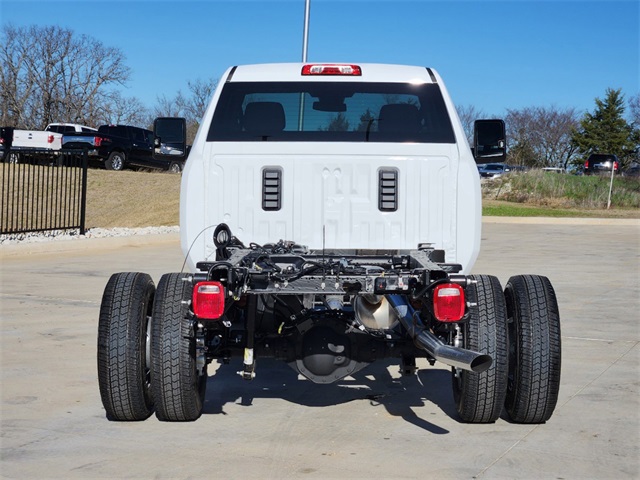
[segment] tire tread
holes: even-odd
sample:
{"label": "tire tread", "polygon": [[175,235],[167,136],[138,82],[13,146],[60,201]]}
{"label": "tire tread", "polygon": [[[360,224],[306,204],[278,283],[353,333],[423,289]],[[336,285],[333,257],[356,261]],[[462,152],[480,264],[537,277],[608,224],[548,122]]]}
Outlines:
{"label": "tire tread", "polygon": [[199,377],[195,368],[195,356],[194,333],[188,314],[188,306],[182,302],[189,294],[189,283],[182,280],[185,275],[175,273],[163,275],[159,283],[153,310],[153,318],[151,342],[152,354],[152,387],[156,401],[156,416],[161,421],[192,421],[197,419],[202,413],[206,375],[203,379]]}
{"label": "tire tread", "polygon": [[561,353],[561,339],[559,314],[555,292],[548,278],[535,275],[522,275],[510,278],[505,291],[509,306],[509,315],[517,324],[511,342],[517,342],[517,357],[513,363],[509,377],[509,388],[505,406],[510,418],[516,423],[545,423],[551,416],[557,403],[560,381]]}
{"label": "tire tread", "polygon": [[105,287],[100,309],[98,332],[97,362],[99,386],[102,403],[110,420],[123,421],[137,421],[147,419],[153,413],[153,403],[149,391],[145,391],[145,359],[146,351],[143,340],[139,335],[146,335],[146,315],[152,300],[155,287],[150,276],[142,273],[126,272],[113,274]]}
{"label": "tire tread", "polygon": [[489,354],[493,360],[491,367],[487,371],[479,373],[466,371],[460,372],[462,384],[458,387],[454,378],[454,395],[458,412],[463,421],[473,423],[491,423],[496,421],[501,414],[506,393],[506,388],[508,365],[508,357],[505,303],[500,282],[496,277],[484,275],[476,275],[471,278],[478,283],[467,289],[470,302],[477,304],[471,308],[469,318],[464,326],[464,348]]}

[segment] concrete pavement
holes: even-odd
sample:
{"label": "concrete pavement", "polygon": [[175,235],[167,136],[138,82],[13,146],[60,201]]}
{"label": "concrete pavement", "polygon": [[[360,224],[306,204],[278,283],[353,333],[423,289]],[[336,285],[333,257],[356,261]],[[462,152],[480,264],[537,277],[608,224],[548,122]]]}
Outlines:
{"label": "concrete pavement", "polygon": [[96,339],[99,304],[108,276],[117,271],[147,271],[157,281],[163,273],[180,270],[183,261],[176,236],[133,241],[113,239],[72,241],[75,246],[0,248],[0,357],[1,474],[3,478],[320,478],[412,479],[417,478],[566,478],[638,478],[640,474],[640,299],[640,227],[637,221],[610,224],[484,223],[482,252],[474,271],[498,276],[504,285],[513,274],[532,273],[549,276],[558,295],[562,324],[563,361],[560,397],[554,416],[544,425],[514,425],[502,419],[491,425],[466,425],[456,419],[448,370],[444,365],[424,366],[415,378],[399,378],[396,365],[377,363],[338,385],[320,386],[298,378],[288,366],[266,359],[258,360],[256,381],[247,383],[235,374],[240,363],[222,367],[209,378],[204,414],[197,422],[185,424],[160,423],[153,417],[142,423],[115,423],[106,421],[98,392],[96,368]]}

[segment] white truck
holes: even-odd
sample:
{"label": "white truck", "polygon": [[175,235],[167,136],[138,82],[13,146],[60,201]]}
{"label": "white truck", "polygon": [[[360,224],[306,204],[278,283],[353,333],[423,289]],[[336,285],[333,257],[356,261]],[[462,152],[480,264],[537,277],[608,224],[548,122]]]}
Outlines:
{"label": "white truck", "polygon": [[78,124],[66,123],[52,123],[46,126],[45,131],[31,130],[23,130],[6,127],[2,129],[2,137],[0,140],[3,150],[10,151],[6,158],[9,163],[19,163],[23,154],[27,152],[31,155],[35,154],[48,157],[56,157],[67,144],[75,140],[72,134],[79,133],[88,133],[97,132],[97,129]]}
{"label": "white truck", "polygon": [[2,142],[3,147],[7,152],[5,161],[12,163],[19,163],[23,152],[28,152],[32,154],[51,156],[57,155],[62,147],[62,141],[63,135],[59,133],[46,131],[26,130],[15,129],[10,127],[4,127],[2,130]]}
{"label": "white truck", "polygon": [[156,287],[150,275],[138,272],[115,273],[107,282],[100,310],[97,359],[100,394],[108,419],[121,421],[144,420],[154,412],[162,421],[193,421],[201,415],[207,386],[216,387],[215,375],[209,381],[206,368],[213,360],[226,365],[235,357],[243,358],[239,374],[248,381],[256,376],[256,358],[269,357],[285,361],[300,375],[317,384],[336,383],[380,359],[396,358],[402,374],[415,375],[418,359],[432,365],[437,361],[450,366],[454,402],[462,422],[492,423],[505,411],[515,423],[541,423],[550,419],[558,398],[561,356],[559,311],[553,287],[545,276],[514,275],[504,289],[495,276],[470,274],[480,248],[481,194],[476,164],[505,160],[504,123],[500,120],[477,121],[473,154],[450,97],[438,73],[431,68],[373,64],[274,64],[232,67],[223,76],[202,121],[183,172],[180,215],[181,241],[188,272],[164,274]]}

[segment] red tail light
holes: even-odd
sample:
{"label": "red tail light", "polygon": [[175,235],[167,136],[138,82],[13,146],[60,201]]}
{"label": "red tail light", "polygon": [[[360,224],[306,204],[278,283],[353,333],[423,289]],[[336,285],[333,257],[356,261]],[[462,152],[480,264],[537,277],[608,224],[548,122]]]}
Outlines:
{"label": "red tail light", "polygon": [[460,285],[450,283],[438,285],[435,289],[433,295],[433,302],[434,312],[436,319],[442,322],[457,322],[464,316],[466,304],[464,290]]}
{"label": "red tail light", "polygon": [[100,147],[102,143],[102,137],[95,136],[94,139],[94,146],[96,147]]}
{"label": "red tail light", "polygon": [[358,76],[362,76],[361,67],[356,65],[334,64],[309,64],[302,67],[302,75],[335,75]]}
{"label": "red tail light", "polygon": [[616,161],[614,161],[613,165],[614,171],[617,171],[619,167],[618,162]]}
{"label": "red tail light", "polygon": [[54,141],[54,135],[48,135],[48,140],[47,140],[49,144],[52,144]]}
{"label": "red tail light", "polygon": [[218,319],[224,314],[224,305],[225,301],[224,294],[224,288],[220,282],[214,281],[209,281],[205,282],[200,282],[195,285],[193,292],[192,303],[193,311],[196,317],[203,319],[208,319],[213,320]]}

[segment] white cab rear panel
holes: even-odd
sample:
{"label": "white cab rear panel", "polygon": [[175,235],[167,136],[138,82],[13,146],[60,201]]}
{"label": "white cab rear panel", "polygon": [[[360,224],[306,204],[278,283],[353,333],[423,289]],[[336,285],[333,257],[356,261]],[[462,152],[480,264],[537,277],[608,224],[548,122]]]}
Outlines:
{"label": "white cab rear panel", "polygon": [[[216,259],[212,237],[214,229],[219,223],[227,223],[234,235],[246,245],[271,243],[287,240],[316,249],[414,250],[421,243],[430,243],[446,252],[446,262],[463,264],[463,272],[468,274],[479,252],[481,201],[478,173],[459,121],[445,89],[441,86],[457,139],[456,143],[274,142],[206,142],[206,134],[221,87],[217,91],[204,119],[183,172],[181,199],[181,238],[189,268],[193,270],[197,262]],[[266,211],[263,207],[262,172],[264,168],[281,170],[281,205],[278,211]],[[381,211],[379,207],[379,169],[394,169],[397,173],[397,210]],[[409,77],[417,71],[413,66],[402,73]],[[267,76],[279,77],[277,69],[270,68]],[[243,74],[250,78],[255,72]],[[240,66],[234,80],[240,76]]]}

